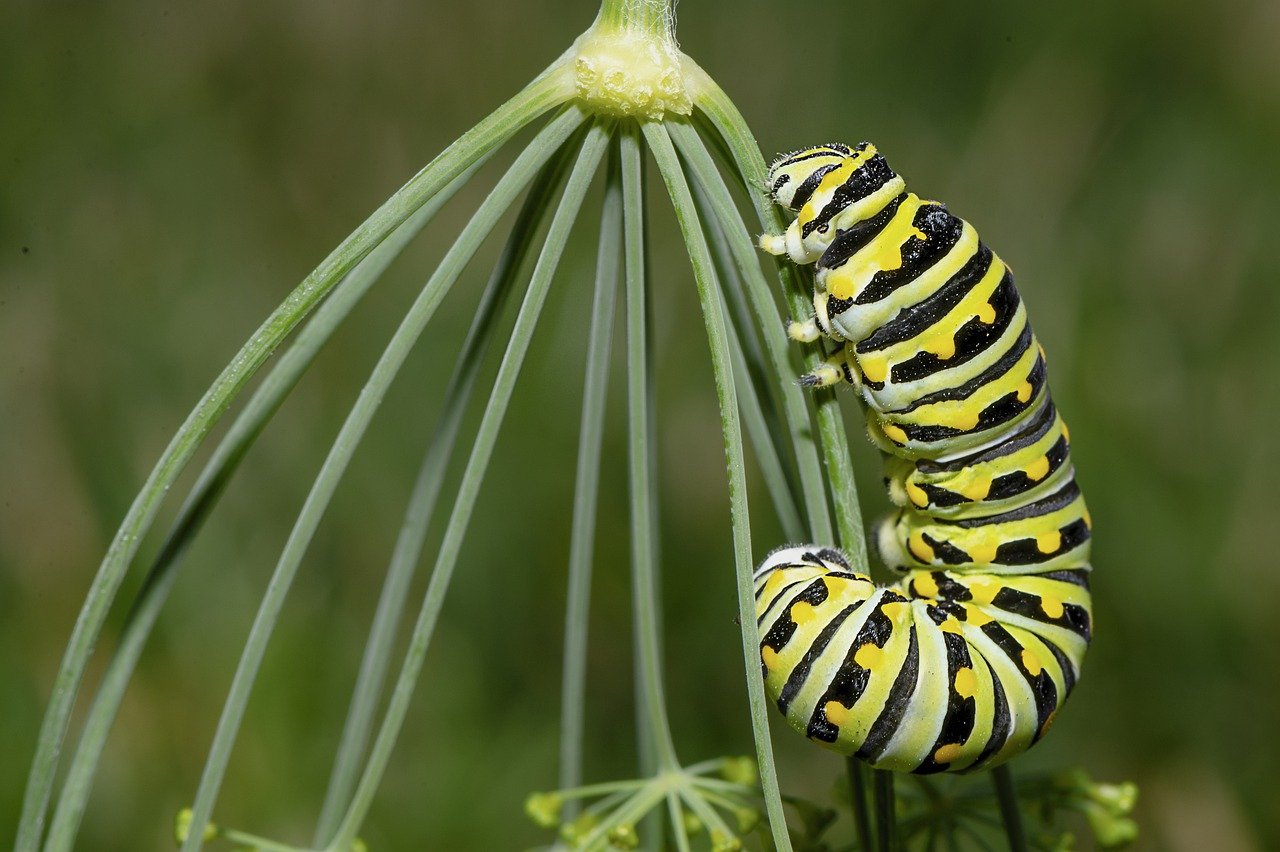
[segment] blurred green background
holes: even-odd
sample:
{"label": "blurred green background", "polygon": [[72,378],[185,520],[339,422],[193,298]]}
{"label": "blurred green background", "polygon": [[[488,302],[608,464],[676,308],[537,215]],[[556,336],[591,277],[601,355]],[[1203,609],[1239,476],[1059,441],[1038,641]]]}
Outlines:
{"label": "blurred green background", "polygon": [[[944,200],[1012,264],[1050,358],[1055,397],[1072,427],[1074,455],[1095,521],[1097,637],[1082,684],[1048,740],[1015,765],[1017,771],[1081,764],[1099,778],[1140,782],[1144,849],[1280,848],[1280,631],[1274,517],[1279,508],[1280,256],[1272,230],[1280,220],[1280,5],[1272,0],[1068,4],[1055,2],[794,4],[687,0],[679,6],[681,44],[737,100],[767,154],[815,142],[872,138],[919,193]],[[369,211],[418,168],[561,52],[594,16],[595,4],[257,0],[52,4],[13,0],[0,5],[0,741],[0,835],[15,823],[35,733],[65,641],[104,547],[160,451],[204,388],[262,317]],[[546,842],[520,812],[525,793],[554,786],[563,587],[595,220],[588,212],[574,240],[516,397],[402,744],[364,835],[374,849],[508,849]],[[490,167],[460,195],[345,327],[262,439],[193,551],[123,707],[82,833],[83,849],[166,848],[172,817],[190,798],[257,598],[320,460],[414,288],[495,176]],[[272,645],[217,811],[219,821],[300,843],[309,838],[385,561],[491,246],[445,305],[384,407],[319,533]],[[727,496],[714,396],[692,281],[664,203],[653,207],[669,694],[680,753],[689,761],[750,750],[729,551]],[[623,414],[618,383],[611,395],[592,628],[588,779],[633,774]],[[785,733],[777,739],[784,788],[825,799],[841,763]],[[883,507],[875,458],[852,428],[867,516]],[[780,540],[762,489],[752,492],[757,555]]]}

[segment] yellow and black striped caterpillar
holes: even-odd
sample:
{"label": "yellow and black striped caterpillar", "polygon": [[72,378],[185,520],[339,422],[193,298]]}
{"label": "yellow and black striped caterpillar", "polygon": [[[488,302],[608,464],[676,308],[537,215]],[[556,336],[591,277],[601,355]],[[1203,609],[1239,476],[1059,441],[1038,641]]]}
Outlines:
{"label": "yellow and black striped caterpillar", "polygon": [[873,144],[817,146],[780,157],[769,170],[768,189],[774,201],[798,214],[783,234],[762,236],[761,248],[816,267],[813,318],[788,326],[794,341],[833,340],[840,349],[801,381],[808,386],[849,382],[866,402],[870,438],[886,453],[886,483],[896,511],[879,525],[874,539],[887,566],[906,575],[895,587],[876,586],[833,547],[791,546],[770,553],[754,574],[761,656],[767,690],[791,726],[811,739],[882,768],[921,773],[986,769],[1019,754],[1043,736],[1077,679],[1091,634],[1091,596],[1088,588],[1090,521],[1070,463],[1067,429],[1049,397],[1044,360],[1007,266],[980,241],[974,228],[941,205],[910,193]]}

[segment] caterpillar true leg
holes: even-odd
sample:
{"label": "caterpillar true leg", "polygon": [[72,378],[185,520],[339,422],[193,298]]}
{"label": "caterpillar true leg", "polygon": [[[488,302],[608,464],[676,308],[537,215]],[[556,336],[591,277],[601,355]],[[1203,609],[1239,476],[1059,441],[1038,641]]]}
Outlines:
{"label": "caterpillar true leg", "polygon": [[756,586],[763,672],[770,695],[793,727],[818,742],[881,767],[918,772],[965,771],[991,766],[1018,754],[1043,736],[1078,678],[1093,626],[1088,581],[1091,522],[1070,463],[1068,433],[1049,396],[1043,357],[1007,266],[981,242],[971,225],[910,192],[871,144],[819,146],[783,156],[769,170],[769,193],[798,215],[783,234],[762,236],[761,248],[801,263],[816,262],[813,318],[788,325],[788,336],[803,343],[829,338],[841,348],[800,381],[811,386],[851,382],[867,405],[869,435],[886,454],[886,481],[896,512],[876,526],[876,546],[887,565],[905,575],[894,587],[877,586],[835,548],[808,544],[775,550],[756,569]]}

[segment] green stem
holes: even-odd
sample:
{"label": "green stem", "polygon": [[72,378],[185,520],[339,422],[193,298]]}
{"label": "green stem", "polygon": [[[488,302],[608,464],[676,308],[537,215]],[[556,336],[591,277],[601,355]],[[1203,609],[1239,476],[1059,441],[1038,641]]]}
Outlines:
{"label": "green stem", "polygon": [[[620,164],[615,149],[611,149],[606,172],[606,186],[601,218],[595,292],[587,354],[572,518],[565,620],[565,639],[561,705],[559,787],[563,790],[581,784],[582,771],[589,608],[607,386],[615,308],[619,279],[623,195]],[[565,819],[572,819],[579,807],[573,800],[566,805]]]}
{"label": "green stem", "polygon": [[732,261],[744,285],[763,338],[773,381],[782,396],[783,409],[799,469],[810,535],[820,542],[831,540],[832,530],[821,468],[813,435],[813,427],[804,396],[797,384],[792,355],[782,331],[783,323],[759,263],[759,257],[730,193],[704,144],[692,127],[685,122],[668,122],[672,136],[698,184],[706,194],[732,256]]}
{"label": "green stem", "polygon": [[674,42],[674,0],[603,0],[597,21],[597,26],[602,25],[613,30],[634,30],[665,41]]}
{"label": "green stem", "polygon": [[1027,852],[1027,841],[1017,801],[1017,795],[1011,772],[1007,764],[996,767],[992,772],[992,776],[996,791],[1002,817],[1011,852]]}
{"label": "green stem", "polygon": [[342,850],[353,840],[372,803],[373,797],[386,769],[407,712],[462,545],[496,440],[551,282],[586,191],[604,153],[609,133],[609,126],[598,122],[588,135],[551,224],[501,364],[471,452],[402,667],[380,729],[352,802],[329,849]]}
{"label": "green stem", "polygon": [[278,345],[353,267],[421,206],[483,156],[537,117],[572,95],[572,84],[563,61],[558,61],[535,81],[464,135],[396,192],[342,243],[286,298],[241,348],[184,421],[136,497],[106,553],[81,610],[59,670],[42,724],[27,784],[15,846],[16,852],[33,852],[39,845],[62,745],[80,683],[116,593],[166,494],[215,424]]}
{"label": "green stem", "polygon": [[894,772],[887,770],[873,770],[873,777],[877,835],[877,849],[881,852],[894,852],[897,848],[895,837]]}
{"label": "green stem", "polygon": [[151,566],[127,616],[120,641],[94,697],[57,804],[45,844],[45,850],[67,850],[74,842],[102,751],[134,669],[183,562],[187,548],[216,504],[247,452],[331,336],[390,263],[473,173],[474,166],[435,196],[353,269],[326,299],[255,392],[218,445],[181,508]]}
{"label": "green stem", "polygon": [[[691,61],[687,61],[695,104],[719,134],[732,156],[740,177],[756,209],[762,225],[768,232],[779,233],[784,227],[780,213],[763,192],[767,169],[759,148],[736,106],[710,77]],[[841,413],[835,394],[829,389],[813,394],[827,477],[835,509],[835,520],[840,542],[856,566],[866,567],[868,563],[865,538],[851,460]],[[784,262],[779,269],[789,310],[796,316],[808,316],[812,311],[812,287],[807,285],[806,274]],[[811,347],[804,357],[805,369],[816,367],[822,355]]]}
{"label": "green stem", "polygon": [[677,770],[678,763],[666,711],[658,627],[658,585],[655,575],[655,529],[653,516],[650,403],[644,240],[644,213],[641,145],[634,124],[629,123],[620,135],[624,209],[627,330],[628,416],[633,600],[642,704],[647,710],[647,724],[658,759],[658,770]]}
{"label": "green stem", "polygon": [[846,758],[847,777],[850,783],[852,813],[859,849],[869,852],[872,848],[871,829],[871,820],[867,801],[866,778],[866,766],[862,761],[852,755]]}
{"label": "green stem", "polygon": [[664,179],[689,253],[707,332],[719,403],[729,479],[729,490],[741,637],[752,722],[763,793],[775,845],[785,852],[791,848],[777,780],[768,727],[755,630],[750,628],[755,622],[752,572],[753,568],[742,434],[723,313],[709,250],[702,233],[691,195],[670,137],[662,124],[647,123],[643,125],[647,140]]}
{"label": "green stem", "polygon": [[[269,641],[296,573],[343,474],[387,391],[440,302],[499,219],[546,161],[583,121],[582,114],[570,107],[543,129],[482,204],[417,297],[388,344],[342,426],[314,482],[285,545],[259,607],[230,688],[191,809],[195,825],[208,823],[243,717]],[[181,852],[194,852],[202,845],[199,834],[190,835]]]}
{"label": "green stem", "polygon": [[464,415],[473,392],[484,355],[492,339],[495,320],[510,293],[536,236],[549,216],[552,200],[572,160],[573,143],[570,139],[544,168],[528,193],[479,302],[441,403],[442,415],[433,432],[406,510],[376,609],[317,827],[315,845],[321,846],[331,837],[349,800],[370,735],[374,714],[381,696],[393,646],[407,600],[408,589],[421,557],[427,532]]}

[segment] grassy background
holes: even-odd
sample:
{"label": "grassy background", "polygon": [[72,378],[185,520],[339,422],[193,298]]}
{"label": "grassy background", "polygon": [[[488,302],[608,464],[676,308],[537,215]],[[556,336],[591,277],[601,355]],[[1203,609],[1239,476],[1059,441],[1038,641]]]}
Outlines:
{"label": "grassy background", "polygon": [[[1274,530],[1280,401],[1280,258],[1268,233],[1280,218],[1280,6],[1267,0],[1106,4],[830,4],[817,14],[758,0],[687,0],[680,8],[681,43],[737,100],[767,153],[828,140],[874,139],[920,193],[944,199],[1012,263],[1050,358],[1055,396],[1072,427],[1076,462],[1095,518],[1097,637],[1084,682],[1050,738],[1016,766],[1020,770],[1082,764],[1099,777],[1139,781],[1145,848],[1244,849],[1280,846],[1277,773],[1280,651]],[[0,828],[13,825],[40,715],[84,589],[131,496],[199,393],[254,326],[387,193],[560,52],[595,14],[592,2],[502,4],[303,2],[48,4],[17,0],[0,5],[0,656]],[[544,840],[519,812],[525,792],[554,785],[561,615],[594,222],[587,216],[574,242],[518,391],[413,713],[365,836],[375,848],[500,849]],[[359,310],[264,437],[195,549],[123,707],[82,835],[84,849],[164,848],[173,814],[190,799],[253,608],[315,469],[413,289],[494,176],[486,170]],[[390,397],[322,527],[273,642],[217,812],[222,822],[300,842],[308,838],[397,521],[490,249],[448,301]],[[679,747],[686,760],[750,750],[728,554],[727,498],[712,387],[692,284],[667,213],[653,208],[669,691]],[[621,388],[614,384],[606,453],[591,663],[588,778],[628,776],[633,755]],[[778,739],[784,786],[824,799],[840,763],[786,735]],[[875,460],[854,431],[867,514],[883,506]],[[755,493],[757,552],[778,540],[763,493]]]}

